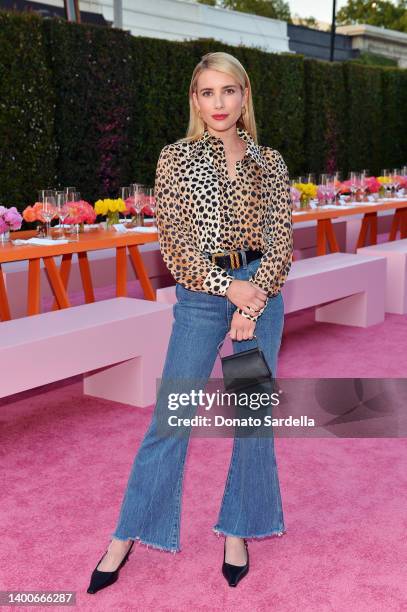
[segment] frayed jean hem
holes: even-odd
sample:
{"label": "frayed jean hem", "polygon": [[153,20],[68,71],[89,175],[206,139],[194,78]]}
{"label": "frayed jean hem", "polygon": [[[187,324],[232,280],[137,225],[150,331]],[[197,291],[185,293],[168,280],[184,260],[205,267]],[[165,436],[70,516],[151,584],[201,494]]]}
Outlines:
{"label": "frayed jean hem", "polygon": [[233,533],[229,533],[222,530],[220,530],[213,526],[212,530],[218,537],[221,535],[228,536],[232,536],[247,539],[245,540],[254,539],[264,539],[278,536],[280,537],[287,533],[287,531],[285,528],[282,530],[275,530],[271,532],[265,534],[255,535],[245,535]]}
{"label": "frayed jean hem", "polygon": [[125,541],[129,540],[138,541],[138,545],[142,544],[146,546],[163,552],[170,552],[174,554],[177,553],[182,552],[180,548],[176,549],[166,548],[168,547],[163,547],[155,543],[149,542],[146,541],[137,536],[133,537],[130,536],[126,538],[122,538],[117,536],[114,534],[111,536],[118,540]]}

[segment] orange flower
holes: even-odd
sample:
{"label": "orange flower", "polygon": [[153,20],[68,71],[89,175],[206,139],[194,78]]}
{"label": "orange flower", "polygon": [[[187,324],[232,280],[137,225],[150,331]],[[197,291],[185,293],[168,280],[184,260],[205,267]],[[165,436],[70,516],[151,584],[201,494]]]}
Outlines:
{"label": "orange flower", "polygon": [[23,212],[23,217],[25,221],[30,222],[37,220],[37,218],[36,211],[30,206],[26,207]]}
{"label": "orange flower", "polygon": [[33,208],[36,214],[36,219],[42,222],[45,222],[45,220],[42,215],[41,212],[43,207],[43,203],[41,202],[36,202],[33,206]]}

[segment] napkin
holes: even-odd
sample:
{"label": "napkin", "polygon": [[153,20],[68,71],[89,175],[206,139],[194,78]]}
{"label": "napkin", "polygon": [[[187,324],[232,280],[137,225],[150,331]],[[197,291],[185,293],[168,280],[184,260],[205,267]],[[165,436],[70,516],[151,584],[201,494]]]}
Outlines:
{"label": "napkin", "polygon": [[319,210],[331,210],[329,209],[336,210],[348,209],[352,208],[352,206],[348,204],[341,204],[339,205],[325,205],[319,208]]}
{"label": "napkin", "polygon": [[24,245],[28,244],[37,245],[48,245],[53,246],[51,245],[65,244],[69,242],[69,240],[61,239],[36,238],[34,237],[26,240],[18,239],[13,241],[13,244],[18,245]]}
{"label": "napkin", "polygon": [[130,228],[126,228],[124,225],[120,224],[114,224],[113,227],[120,233],[136,232],[137,233],[148,233],[157,232],[158,228],[154,226],[138,226]]}

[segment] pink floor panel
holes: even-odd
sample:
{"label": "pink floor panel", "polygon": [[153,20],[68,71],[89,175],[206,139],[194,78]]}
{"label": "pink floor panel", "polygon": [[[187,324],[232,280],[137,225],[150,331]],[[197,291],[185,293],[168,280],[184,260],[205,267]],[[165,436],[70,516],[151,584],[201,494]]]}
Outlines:
{"label": "pink floor panel", "polygon": [[[75,378],[0,400],[2,479],[0,573],[2,590],[75,590],[78,610],[115,611],[225,611],[322,612],[381,612],[407,610],[406,564],[407,498],[407,439],[277,438],[275,442],[287,534],[249,543],[252,569],[236,589],[229,588],[221,573],[224,541],[212,532],[221,502],[233,439],[192,438],[189,446],[184,483],[180,554],[169,554],[136,543],[117,584],[92,596],[86,593],[91,572],[108,545],[134,456],[150,421],[153,407],[142,409],[82,395],[81,379]],[[287,316],[279,363],[279,377],[406,377],[407,316],[387,315],[384,323],[365,329],[313,322],[313,308]],[[114,295],[114,288],[107,289],[98,298]],[[139,295],[139,289],[134,283],[130,294]],[[72,302],[81,302],[79,294]]]}

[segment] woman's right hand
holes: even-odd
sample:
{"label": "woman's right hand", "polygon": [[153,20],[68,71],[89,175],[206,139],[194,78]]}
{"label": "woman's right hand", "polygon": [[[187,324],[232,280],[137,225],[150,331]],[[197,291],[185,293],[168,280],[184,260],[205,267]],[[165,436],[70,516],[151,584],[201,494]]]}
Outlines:
{"label": "woman's right hand", "polygon": [[229,286],[226,292],[226,295],[230,301],[247,314],[256,314],[265,305],[267,297],[267,292],[251,282],[242,280],[234,279]]}

